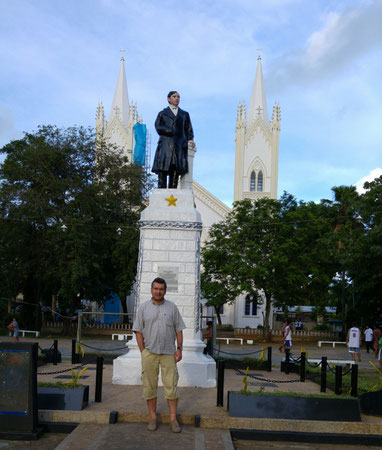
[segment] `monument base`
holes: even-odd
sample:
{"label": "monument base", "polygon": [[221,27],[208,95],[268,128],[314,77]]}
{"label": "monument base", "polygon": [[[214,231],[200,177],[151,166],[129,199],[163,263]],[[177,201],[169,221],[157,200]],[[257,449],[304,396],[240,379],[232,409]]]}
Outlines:
{"label": "monument base", "polygon": [[[216,387],[216,364],[213,358],[208,355],[204,355],[202,351],[205,345],[200,339],[185,339],[183,344],[182,359],[177,365],[179,376],[178,387],[198,387],[211,388]],[[112,383],[122,385],[141,385],[141,355],[134,335],[133,340],[128,343],[129,352],[117,358],[113,362],[113,374]],[[162,386],[161,378],[159,375],[159,386]]]}

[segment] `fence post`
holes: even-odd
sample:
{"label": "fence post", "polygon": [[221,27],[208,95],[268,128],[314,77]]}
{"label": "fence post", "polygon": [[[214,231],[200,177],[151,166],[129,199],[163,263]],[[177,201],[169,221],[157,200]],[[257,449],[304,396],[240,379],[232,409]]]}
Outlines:
{"label": "fence post", "polygon": [[76,339],[72,339],[72,353],[71,360],[72,364],[76,364],[78,361],[77,362],[76,345]]}
{"label": "fence post", "polygon": [[335,394],[337,395],[341,395],[342,391],[342,366],[336,366],[335,369]]}
{"label": "fence post", "polygon": [[285,374],[289,374],[289,368],[290,354],[290,350],[288,349],[286,349],[285,354],[286,355],[285,362]]}
{"label": "fence post", "polygon": [[268,349],[267,360],[268,366],[267,371],[270,372],[272,371],[272,347],[269,346]]}
{"label": "fence post", "polygon": [[358,364],[354,364],[352,365],[351,374],[351,396],[356,397],[357,397],[358,393]]}
{"label": "fence post", "polygon": [[95,402],[101,402],[102,400],[102,387],[103,367],[103,362],[104,358],[101,356],[97,356],[96,376],[95,397]]}
{"label": "fence post", "polygon": [[306,353],[304,352],[301,353],[300,370],[300,381],[303,382],[305,381],[306,371],[305,365],[306,361]]}
{"label": "fence post", "polygon": [[57,365],[58,353],[57,355],[58,345],[58,340],[54,340],[53,347],[53,365]]}
{"label": "fence post", "polygon": [[320,392],[326,393],[326,388],[327,370],[327,357],[322,357],[321,362],[321,387]]}
{"label": "fence post", "polygon": [[217,406],[219,406],[223,407],[224,399],[224,376],[225,362],[218,359],[217,364],[218,377],[217,384]]}

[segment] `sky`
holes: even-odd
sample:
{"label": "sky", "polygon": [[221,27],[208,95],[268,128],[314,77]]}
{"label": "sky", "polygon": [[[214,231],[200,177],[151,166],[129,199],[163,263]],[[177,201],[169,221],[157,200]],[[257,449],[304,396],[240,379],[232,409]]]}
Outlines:
{"label": "sky", "polygon": [[63,1],[39,0],[0,0],[1,15],[0,36],[0,147],[28,132],[36,131],[39,125],[53,124],[62,127],[77,125],[94,127],[97,102],[102,101],[108,115],[118,75],[122,48],[126,49],[125,66],[130,100],[134,100],[152,136],[151,151],[153,157],[157,140],[154,124],[157,113],[166,105],[167,91],[178,90],[181,95],[181,107],[191,114],[197,148],[193,178],[230,207],[233,199],[236,113],[239,100],[249,103],[260,47],[269,113],[276,101],[281,105],[281,122],[278,194],[287,191],[299,200],[316,201],[333,198],[331,187],[343,185],[356,185],[361,189],[364,181],[382,175],[382,131],[382,0],[67,0]]}

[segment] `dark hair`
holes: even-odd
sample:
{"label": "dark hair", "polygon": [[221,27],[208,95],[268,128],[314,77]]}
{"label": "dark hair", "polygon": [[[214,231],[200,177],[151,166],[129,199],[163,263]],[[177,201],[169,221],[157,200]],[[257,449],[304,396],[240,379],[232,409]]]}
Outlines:
{"label": "dark hair", "polygon": [[171,97],[173,94],[178,93],[178,91],[170,91],[167,96],[167,98]]}
{"label": "dark hair", "polygon": [[208,326],[212,326],[213,324],[213,322],[211,321],[207,321],[206,325]]}
{"label": "dark hair", "polygon": [[162,278],[158,277],[154,279],[151,284],[151,286],[152,288],[154,283],[160,284],[163,284],[164,285],[166,290],[167,290],[167,286],[166,281]]}

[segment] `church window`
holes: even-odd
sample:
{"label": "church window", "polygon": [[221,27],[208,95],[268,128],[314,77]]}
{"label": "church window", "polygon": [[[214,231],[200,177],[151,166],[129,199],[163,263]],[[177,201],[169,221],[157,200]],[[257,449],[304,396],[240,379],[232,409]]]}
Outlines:
{"label": "church window", "polygon": [[245,299],[245,315],[248,316],[257,316],[257,301],[256,297],[251,298],[248,294]]}
{"label": "church window", "polygon": [[257,190],[258,192],[262,192],[263,190],[263,174],[261,171],[258,173]]}
{"label": "church window", "polygon": [[250,181],[250,191],[255,191],[256,189],[256,175],[254,171],[252,171]]}

